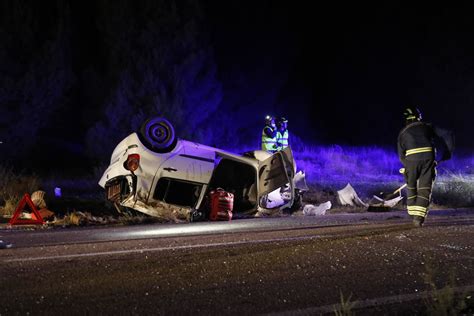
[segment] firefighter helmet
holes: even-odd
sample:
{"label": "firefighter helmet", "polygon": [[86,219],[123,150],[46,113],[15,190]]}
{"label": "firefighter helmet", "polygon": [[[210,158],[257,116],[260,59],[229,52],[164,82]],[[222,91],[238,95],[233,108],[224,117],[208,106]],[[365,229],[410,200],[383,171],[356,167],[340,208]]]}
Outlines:
{"label": "firefighter helmet", "polygon": [[422,119],[422,116],[420,110],[416,107],[412,106],[408,106],[404,111],[403,114],[406,121],[418,121]]}
{"label": "firefighter helmet", "polygon": [[272,123],[273,121],[274,123],[274,118],[270,115],[266,115],[265,120],[265,124],[267,125],[271,125]]}
{"label": "firefighter helmet", "polygon": [[288,123],[288,120],[284,117],[279,117],[278,122],[281,123]]}

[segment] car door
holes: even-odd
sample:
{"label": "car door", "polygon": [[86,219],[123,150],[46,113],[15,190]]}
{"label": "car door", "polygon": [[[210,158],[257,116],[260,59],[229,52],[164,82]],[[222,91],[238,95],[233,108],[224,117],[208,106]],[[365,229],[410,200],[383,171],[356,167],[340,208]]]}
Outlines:
{"label": "car door", "polygon": [[296,173],[296,165],[292,151],[290,147],[286,147],[285,149],[279,152],[280,153],[284,156],[283,157],[289,178],[292,179],[294,178],[294,174]]}
{"label": "car door", "polygon": [[186,181],[201,183],[208,183],[214,169],[215,155],[213,151],[200,149],[198,144],[185,141],[181,141],[182,146],[175,154],[167,159],[159,166],[158,170],[161,171],[160,177],[166,177],[178,179]]}
{"label": "car door", "polygon": [[289,186],[287,191],[290,197],[285,198],[286,203],[280,206],[280,208],[290,207],[292,205],[294,197],[294,185],[292,180],[294,175],[294,167],[291,149],[288,148],[283,151],[275,153],[265,160],[259,163],[258,182],[258,200],[261,201],[267,195],[283,187]]}

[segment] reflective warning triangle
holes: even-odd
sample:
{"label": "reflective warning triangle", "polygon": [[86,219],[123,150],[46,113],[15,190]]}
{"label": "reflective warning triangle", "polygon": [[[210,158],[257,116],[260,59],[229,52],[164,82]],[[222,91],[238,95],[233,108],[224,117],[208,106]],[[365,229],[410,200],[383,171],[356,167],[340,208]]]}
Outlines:
{"label": "reflective warning triangle", "polygon": [[[28,193],[25,193],[24,197],[20,201],[17,207],[15,212],[9,222],[10,225],[20,225],[24,224],[29,225],[34,225],[36,224],[41,225],[45,223],[41,215],[33,203]],[[22,219],[21,216],[24,211],[25,206],[29,206],[31,210],[31,219]]]}

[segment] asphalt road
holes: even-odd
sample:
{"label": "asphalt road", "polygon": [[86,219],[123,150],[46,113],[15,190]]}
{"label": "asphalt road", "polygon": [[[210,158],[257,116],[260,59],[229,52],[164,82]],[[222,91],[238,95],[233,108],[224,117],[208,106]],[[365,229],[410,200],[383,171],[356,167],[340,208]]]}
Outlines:
{"label": "asphalt road", "polygon": [[[474,270],[474,210],[432,211],[425,227],[415,229],[404,212],[344,214],[314,217],[294,216],[278,218],[241,219],[230,222],[212,222],[181,224],[158,224],[123,227],[104,227],[36,230],[14,229],[0,229],[0,239],[11,242],[13,248],[0,250],[0,315],[108,314],[165,315],[186,314],[213,315],[232,314],[317,315],[342,310],[341,302],[351,298],[352,310],[365,315],[420,313],[425,311],[431,300],[428,295],[434,295],[430,280],[438,288],[453,289],[457,296],[450,302],[451,307],[464,300],[467,304],[465,312],[473,314]],[[440,292],[446,298],[449,293]]]}

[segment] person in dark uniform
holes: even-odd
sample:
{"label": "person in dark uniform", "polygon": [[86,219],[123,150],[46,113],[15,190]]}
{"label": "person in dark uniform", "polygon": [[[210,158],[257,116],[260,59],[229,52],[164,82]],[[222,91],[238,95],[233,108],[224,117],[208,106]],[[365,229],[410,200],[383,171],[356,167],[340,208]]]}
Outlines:
{"label": "person in dark uniform", "polygon": [[432,188],[436,175],[436,169],[435,150],[434,146],[436,134],[434,129],[431,124],[422,122],[422,116],[420,110],[415,107],[407,107],[403,113],[405,119],[406,125],[400,132],[398,136],[398,152],[399,158],[404,167],[404,174],[407,185],[407,206],[408,214],[412,216],[414,225],[418,228],[422,226],[427,215],[431,197]]}

